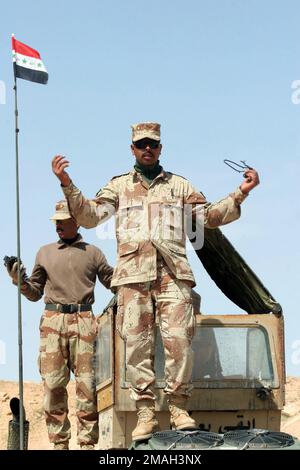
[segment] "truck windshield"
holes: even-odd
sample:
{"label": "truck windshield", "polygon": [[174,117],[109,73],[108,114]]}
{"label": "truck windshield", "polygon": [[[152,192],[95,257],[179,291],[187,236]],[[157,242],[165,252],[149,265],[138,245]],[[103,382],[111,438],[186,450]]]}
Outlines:
{"label": "truck windshield", "polygon": [[[194,352],[193,382],[195,387],[197,387],[197,382],[209,381],[218,381],[230,383],[234,388],[235,384],[240,387],[243,381],[245,387],[250,388],[260,385],[269,386],[274,386],[274,372],[267,332],[261,327],[237,327],[219,326],[215,327],[207,326],[198,326],[196,332],[192,345]],[[157,383],[163,380],[164,374],[164,354],[159,329],[157,329],[155,363]]]}

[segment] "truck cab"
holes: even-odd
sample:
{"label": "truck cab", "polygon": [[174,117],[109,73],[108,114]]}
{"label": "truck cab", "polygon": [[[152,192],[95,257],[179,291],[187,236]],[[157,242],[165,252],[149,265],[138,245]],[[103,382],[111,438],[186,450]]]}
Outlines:
{"label": "truck cab", "polygon": [[[249,315],[203,315],[198,312],[196,316],[196,332],[192,345],[194,352],[193,383],[194,389],[187,407],[201,430],[222,434],[230,430],[241,429],[268,429],[274,431],[280,431],[281,414],[284,404],[284,385],[285,381],[283,339],[283,317],[271,314]],[[134,402],[130,398],[125,366],[126,345],[115,330],[115,317],[114,306],[110,306],[98,320],[99,328],[97,346],[97,405],[101,427],[99,445],[100,449],[119,448],[128,448],[131,443],[131,434],[136,424],[136,411]],[[156,331],[156,347],[155,362],[156,382],[155,386],[157,399],[156,404],[157,417],[161,429],[170,429],[168,406],[163,392],[164,386],[164,355],[158,325]]]}
{"label": "truck cab", "polygon": [[[244,310],[245,314],[235,315],[205,315],[201,313],[199,302],[195,304],[196,330],[192,345],[194,351],[193,382],[193,392],[188,404],[188,410],[197,423],[200,431],[221,434],[236,430],[264,429],[271,431],[280,431],[281,415],[284,404],[285,381],[284,324],[282,309],[219,229],[207,231],[203,248],[196,252],[200,260],[209,274],[225,295]],[[130,398],[125,362],[126,352],[126,344],[118,334],[115,327],[117,307],[116,300],[114,299],[97,319],[98,325],[98,334],[96,350],[96,376],[97,406],[101,428],[99,443],[99,449],[129,448],[131,444],[131,434],[136,424],[136,413],[135,404]],[[169,414],[164,390],[164,355],[158,324],[156,327],[155,371],[156,375],[156,409],[161,430],[170,430]]]}

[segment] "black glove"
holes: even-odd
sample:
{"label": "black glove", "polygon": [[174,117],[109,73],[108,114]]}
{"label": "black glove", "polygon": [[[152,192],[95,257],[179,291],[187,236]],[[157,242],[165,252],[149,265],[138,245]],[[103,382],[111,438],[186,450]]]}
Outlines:
{"label": "black glove", "polygon": [[[13,256],[7,257],[9,256],[5,256],[4,261],[4,263],[7,269],[9,275],[12,279],[13,283],[16,284],[18,283],[18,262],[17,257]],[[21,282],[25,282],[27,278],[26,269],[20,261],[20,264]]]}

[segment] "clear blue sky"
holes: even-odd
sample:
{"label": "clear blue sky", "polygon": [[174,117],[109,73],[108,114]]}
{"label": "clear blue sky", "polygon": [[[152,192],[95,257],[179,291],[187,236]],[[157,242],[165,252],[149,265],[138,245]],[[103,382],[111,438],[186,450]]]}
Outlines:
{"label": "clear blue sky", "polygon": [[[164,150],[161,161],[165,168],[186,177],[212,201],[225,196],[240,184],[240,176],[223,165],[223,159],[245,160],[258,169],[262,184],[253,191],[243,206],[240,220],[223,229],[230,240],[282,306],[285,314],[287,372],[293,375],[300,375],[300,363],[299,292],[299,204],[300,106],[292,103],[292,82],[300,78],[300,5],[298,1],[244,0],[151,0],[104,0],[36,2],[6,2],[1,8],[0,59],[0,79],[6,88],[6,104],[0,104],[1,194],[1,258],[6,254],[16,254],[15,179],[13,80],[10,41],[11,34],[40,52],[49,73],[49,84],[45,86],[19,80],[21,217],[22,259],[30,274],[38,247],[56,240],[55,228],[49,219],[53,212],[55,201],[62,197],[58,183],[50,168],[51,157],[57,153],[66,154],[71,161],[70,173],[75,183],[91,198],[112,176],[127,172],[133,162],[130,150],[130,124],[145,120],[161,121]],[[3,266],[0,270],[1,325],[0,345],[5,346],[6,357],[0,361],[0,379],[17,379],[17,293]],[[39,321],[43,308],[43,302],[32,303],[23,298],[24,380],[40,380],[36,363],[39,341]],[[195,273],[204,313],[238,313],[239,309],[222,294],[205,273],[195,255],[190,253],[189,258]],[[115,241],[99,241],[94,230],[82,230],[85,240],[101,246],[111,264],[115,263]],[[98,285],[96,292],[95,313],[101,312],[111,295]]]}

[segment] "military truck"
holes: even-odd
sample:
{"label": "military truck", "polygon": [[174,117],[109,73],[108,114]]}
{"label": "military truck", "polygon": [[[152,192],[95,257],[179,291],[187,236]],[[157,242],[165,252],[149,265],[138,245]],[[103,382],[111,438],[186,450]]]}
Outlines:
{"label": "military truck", "polygon": [[[246,313],[238,315],[203,315],[200,311],[200,303],[194,307],[196,318],[196,333],[192,344],[194,352],[193,382],[194,390],[187,407],[200,429],[189,432],[170,431],[168,406],[163,391],[164,385],[164,354],[158,325],[156,331],[155,369],[156,375],[156,406],[158,421],[163,433],[156,433],[148,443],[136,443],[133,447],[142,449],[159,448],[195,448],[201,442],[205,448],[238,448],[249,445],[267,448],[275,445],[285,448],[297,445],[291,436],[280,432],[281,415],[285,398],[284,320],[281,307],[219,229],[206,231],[204,246],[196,252],[204,267],[223,293]],[[98,318],[98,333],[96,357],[97,383],[97,405],[101,425],[99,449],[126,448],[131,447],[131,434],[136,424],[135,404],[129,397],[129,384],[125,365],[126,345],[115,330],[117,306],[114,299]],[[229,442],[223,439],[227,435]]]}

